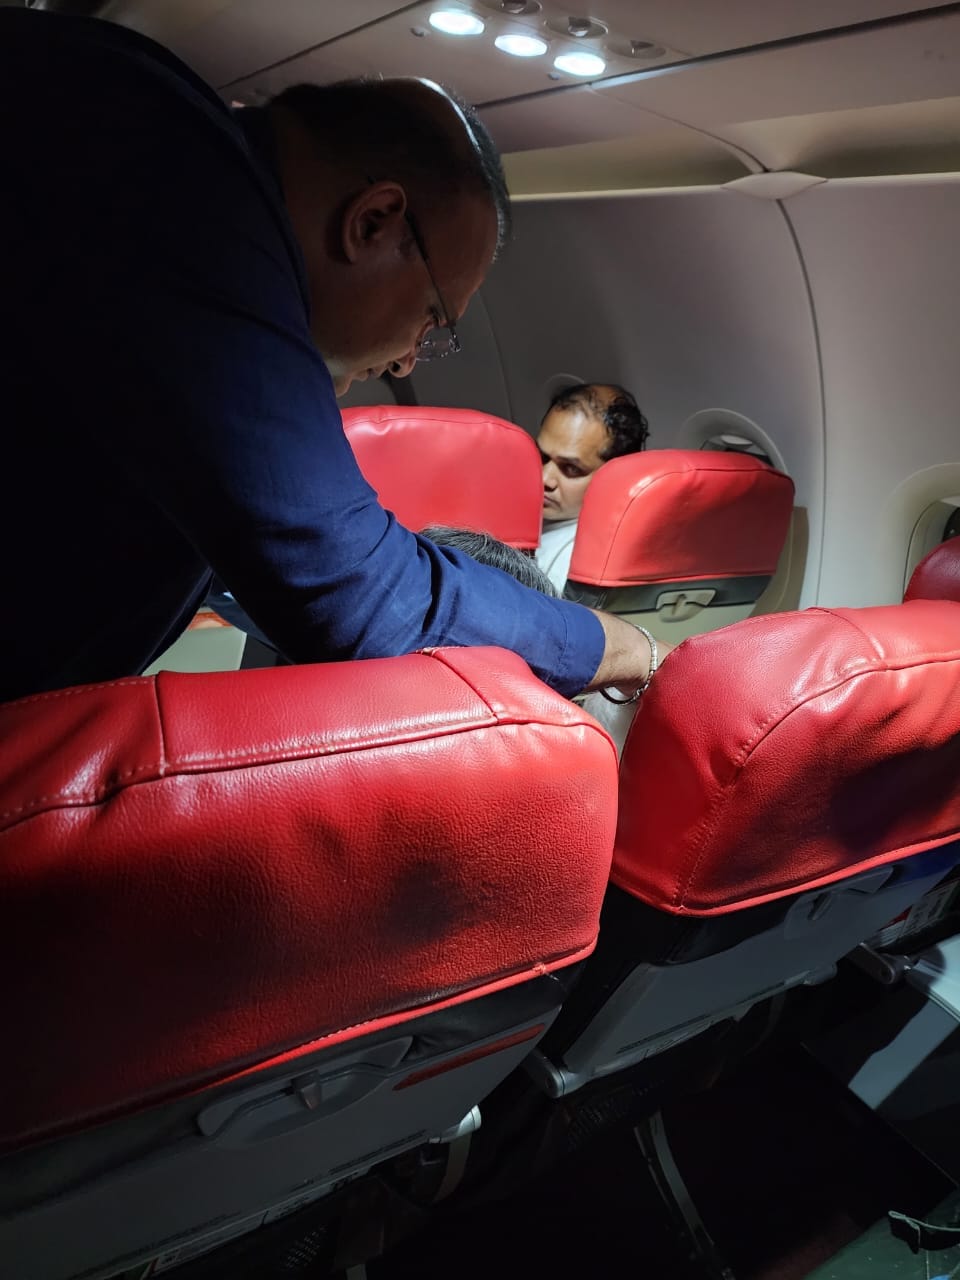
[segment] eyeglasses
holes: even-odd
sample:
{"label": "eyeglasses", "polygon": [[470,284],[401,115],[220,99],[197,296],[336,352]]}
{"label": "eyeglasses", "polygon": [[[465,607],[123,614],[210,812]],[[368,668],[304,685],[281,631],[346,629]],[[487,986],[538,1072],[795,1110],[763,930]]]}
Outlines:
{"label": "eyeglasses", "polygon": [[[461,352],[461,343],[454,324],[450,319],[451,313],[445,302],[430,265],[428,252],[418,224],[409,209],[405,209],[404,217],[438,300],[444,323],[429,330],[417,345],[415,358],[417,362],[426,362],[445,358]],[[367,173],[366,179],[371,186],[377,181]]]}
{"label": "eyeglasses", "polygon": [[416,352],[416,360],[421,363],[445,358],[461,352],[461,344],[454,324],[450,318],[451,313],[446,304],[430,265],[429,258],[423,238],[417,223],[412,213],[407,209],[404,216],[438,299],[444,323],[428,331],[418,344]]}

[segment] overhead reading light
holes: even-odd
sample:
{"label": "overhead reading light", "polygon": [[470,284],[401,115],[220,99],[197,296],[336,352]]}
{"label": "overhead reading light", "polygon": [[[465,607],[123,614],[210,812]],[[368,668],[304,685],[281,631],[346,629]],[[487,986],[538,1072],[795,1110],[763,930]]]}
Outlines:
{"label": "overhead reading light", "polygon": [[665,51],[664,46],[659,46],[652,42],[644,40],[630,40],[629,45],[630,55],[637,58],[652,59],[662,56]]}
{"label": "overhead reading light", "polygon": [[548,47],[546,42],[537,37],[518,34],[505,34],[497,37],[494,42],[496,47],[507,54],[519,57],[533,57],[540,56],[546,52]]}
{"label": "overhead reading light", "polygon": [[579,52],[561,54],[555,58],[553,65],[559,70],[571,75],[582,76],[598,76],[605,70],[606,65],[603,59],[593,53]]}
{"label": "overhead reading light", "polygon": [[614,35],[606,40],[605,46],[608,52],[622,58],[628,58],[640,61],[652,61],[662,58],[666,52],[666,47],[644,39],[631,39]]}
{"label": "overhead reading light", "polygon": [[568,16],[561,14],[553,14],[547,16],[544,21],[547,27],[561,35],[574,38],[579,41],[588,41],[602,38],[608,34],[608,28],[604,23],[588,16]]}
{"label": "overhead reading light", "polygon": [[513,16],[529,16],[539,13],[542,7],[539,0],[480,0],[484,6],[500,15],[507,14]]}
{"label": "overhead reading light", "polygon": [[458,36],[471,36],[481,34],[484,30],[485,23],[476,16],[466,11],[449,9],[441,9],[430,14],[428,20],[430,25],[437,30],[447,34]]}

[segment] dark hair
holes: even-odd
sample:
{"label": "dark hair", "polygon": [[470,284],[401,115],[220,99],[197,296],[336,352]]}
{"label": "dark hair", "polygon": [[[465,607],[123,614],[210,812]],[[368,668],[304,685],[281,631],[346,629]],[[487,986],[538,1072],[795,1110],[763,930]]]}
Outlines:
{"label": "dark hair", "polygon": [[577,384],[557,392],[550,402],[547,411],[577,407],[603,422],[610,436],[610,442],[600,455],[605,460],[645,450],[649,435],[649,425],[632,394],[617,384]]}
{"label": "dark hair", "polygon": [[532,557],[484,532],[438,525],[423,528],[422,534],[438,545],[445,546],[462,551],[480,563],[498,569],[509,574],[526,586],[554,598],[559,598],[559,594],[550,580]]}
{"label": "dark hair", "polygon": [[[363,174],[379,179],[392,178],[411,187],[416,198],[433,199],[469,191],[488,196],[496,211],[498,252],[509,237],[511,228],[510,199],[498,149],[474,108],[447,87],[415,79],[360,79],[344,80],[327,85],[300,84],[288,87],[269,101],[290,111],[325,145],[332,148],[339,158],[349,157]],[[451,111],[437,110],[443,99],[455,109]]]}

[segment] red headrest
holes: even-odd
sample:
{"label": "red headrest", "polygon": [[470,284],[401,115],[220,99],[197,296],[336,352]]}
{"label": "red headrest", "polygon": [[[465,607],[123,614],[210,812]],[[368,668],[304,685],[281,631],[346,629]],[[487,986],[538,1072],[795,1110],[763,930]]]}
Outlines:
{"label": "red headrest", "polygon": [[627,742],[621,765],[621,806],[613,881],[647,903],[673,914],[700,916],[725,913],[829,883],[955,839],[960,833],[960,603],[920,602],[888,607],[810,611],[754,618],[683,642],[665,663],[645,695]]}
{"label": "red headrest", "polygon": [[657,450],[612,459],[595,474],[585,496],[568,578],[593,586],[618,587],[657,582],[772,575],[786,538],[793,502],[794,487],[790,478],[748,455],[707,451]]}
{"label": "red headrest", "polygon": [[904,600],[933,599],[960,601],[960,537],[955,537],[939,545],[920,561],[913,573],[904,594]]}
{"label": "red headrest", "polygon": [[539,542],[542,507],[542,471],[539,454],[531,437],[518,426],[491,415],[464,409],[386,406],[343,410],[343,424],[363,475],[377,492],[382,505],[391,510],[402,524],[416,532],[433,523],[482,530],[520,549],[535,549]]}
{"label": "red headrest", "polygon": [[611,743],[588,716],[536,680],[520,659],[499,649],[448,649],[387,660],[196,675],[163,674],[28,698],[0,707],[0,961],[3,967],[4,1088],[0,1104],[0,1144],[41,1134],[184,1092],[280,1054],[343,1041],[571,963],[593,950],[610,863],[616,811],[616,761]]}

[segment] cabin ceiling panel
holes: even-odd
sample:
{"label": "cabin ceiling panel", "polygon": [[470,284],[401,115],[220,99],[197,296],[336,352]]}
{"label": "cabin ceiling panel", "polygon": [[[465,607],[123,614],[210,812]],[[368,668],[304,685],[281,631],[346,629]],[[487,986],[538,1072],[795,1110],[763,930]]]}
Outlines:
{"label": "cabin ceiling panel", "polygon": [[[577,83],[571,76],[556,78],[551,62],[558,53],[583,50],[574,38],[545,31],[539,18],[510,19],[484,9],[479,0],[473,7],[485,17],[486,29],[480,37],[452,38],[429,28],[428,16],[439,5],[433,1],[405,7],[334,42],[305,52],[299,57],[271,70],[265,61],[263,71],[230,84],[231,92],[239,95],[273,93],[291,83],[304,80],[320,81],[361,74],[418,75],[444,81],[473,103],[512,97]],[[536,58],[516,58],[503,53],[494,46],[494,36],[515,30],[524,35],[534,29],[550,42],[547,55]],[[627,74],[637,69],[636,61],[604,51],[608,75]],[[669,56],[679,58],[685,55],[672,49]]]}
{"label": "cabin ceiling panel", "polygon": [[591,14],[627,31],[633,39],[641,38],[699,55],[751,45],[916,11],[934,6],[921,0],[803,0],[698,0],[660,0],[640,6],[633,0],[596,0],[590,7]]}
{"label": "cabin ceiling panel", "polygon": [[167,45],[213,85],[219,86],[301,52],[306,48],[341,36],[390,15],[403,7],[395,0],[347,0],[343,3],[330,3],[324,0],[160,0],[114,0],[100,8],[101,15],[137,30]]}
{"label": "cabin ceiling panel", "polygon": [[[852,151],[883,148],[863,113],[876,109],[953,99],[960,95],[960,16],[949,13],[892,27],[745,54],[699,65],[688,59],[850,24],[912,13],[925,6],[913,0],[692,0],[592,0],[590,11],[617,35],[661,44],[673,70],[607,53],[607,78],[620,75],[619,83],[582,84],[567,77],[550,79],[552,58],[561,49],[584,47],[543,24],[570,11],[566,0],[542,0],[541,12],[515,20],[495,12],[498,0],[463,0],[488,22],[483,36],[457,40],[429,29],[426,18],[437,3],[400,4],[392,0],[114,0],[95,6],[100,14],[151,35],[172,48],[230,98],[254,103],[294,82],[367,74],[423,75],[449,83],[470,100],[484,104],[484,116],[503,152],[536,151],[633,137],[651,141],[651,169],[639,185],[647,185],[661,169],[662,119],[716,136],[772,167],[832,168],[830,173],[856,172]],[[911,145],[908,121],[918,128],[917,145],[933,149],[951,144],[942,135],[956,120],[904,110],[882,121],[897,137],[889,152]],[[493,47],[494,34],[516,24],[537,29],[552,41],[547,57],[513,59]],[[710,143],[676,133],[677,153],[697,162],[708,157]],[[35,0],[41,7],[63,8],[77,0]],[[527,173],[548,177],[541,161],[530,161]],[[702,181],[695,164],[686,181]],[[635,168],[642,156],[634,150],[628,164]],[[911,166],[939,167],[932,158]]]}
{"label": "cabin ceiling panel", "polygon": [[[136,28],[169,45],[214,84],[223,87],[255,76],[280,60],[295,57],[326,41],[336,40],[343,56],[364,62],[383,74],[402,74],[393,57],[405,58],[396,40],[413,25],[426,25],[427,15],[437,4],[401,4],[392,0],[181,0],[110,0],[97,9],[104,16]],[[665,47],[661,62],[691,54],[702,55],[927,8],[922,0],[807,0],[801,5],[792,0],[650,0],[641,7],[633,0],[595,0],[589,7],[591,15],[620,37],[650,42]],[[501,19],[494,0],[466,0],[489,23],[485,36],[459,41],[430,31],[415,59],[419,73],[455,83],[465,45],[482,72],[482,101],[518,91],[512,85],[520,75],[525,93],[546,87],[547,59],[510,59],[493,48],[492,35]],[[574,9],[564,0],[542,0],[540,14],[508,20],[525,28],[535,27],[555,44],[559,39],[545,20],[569,15]],[[635,62],[621,66],[614,58],[607,73],[637,68]],[[47,8],[63,7],[63,0],[40,0]],[[386,44],[381,38],[385,29],[390,34]]]}
{"label": "cabin ceiling panel", "polygon": [[657,112],[688,124],[717,131],[729,124],[955,97],[960,89],[960,14],[945,14],[903,26],[826,39],[784,49],[764,51],[703,65],[683,66],[627,84],[596,89],[618,101]]}

